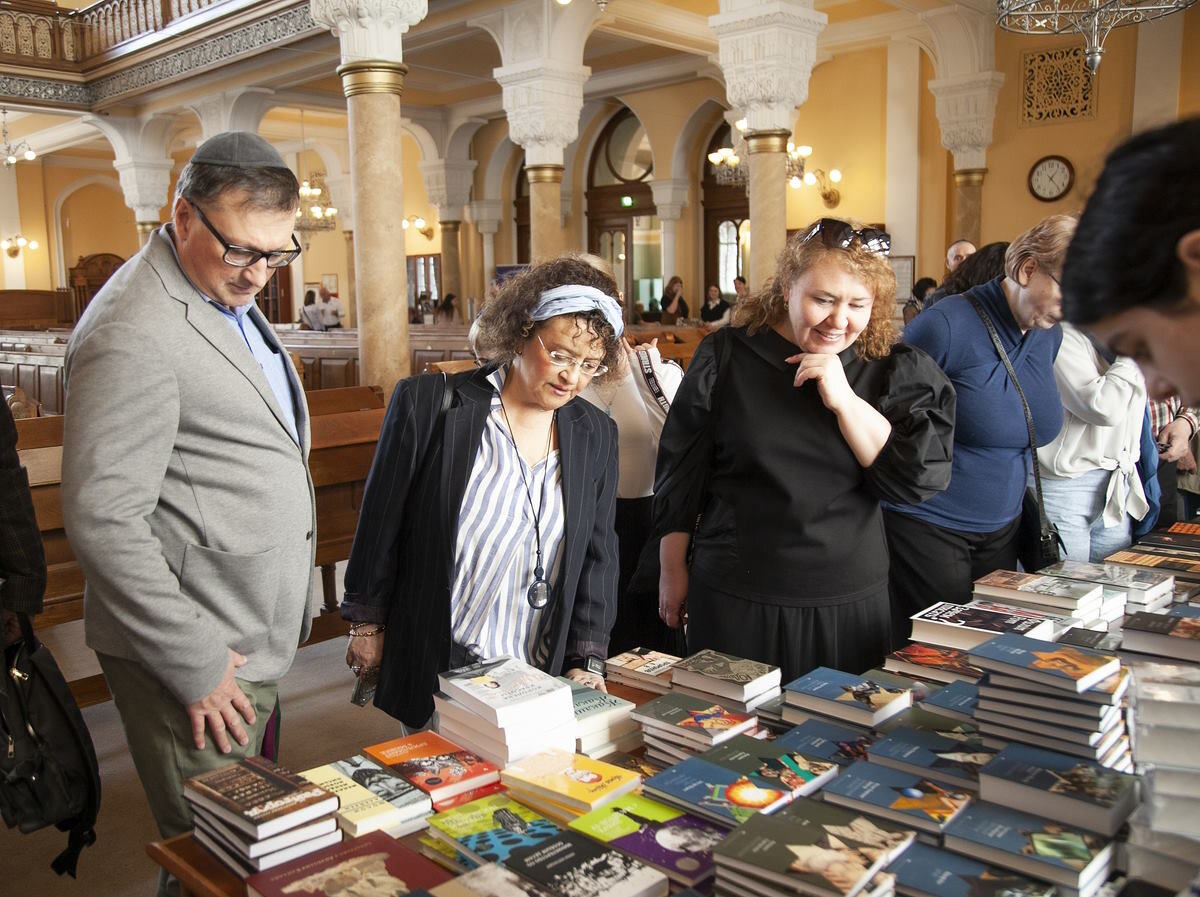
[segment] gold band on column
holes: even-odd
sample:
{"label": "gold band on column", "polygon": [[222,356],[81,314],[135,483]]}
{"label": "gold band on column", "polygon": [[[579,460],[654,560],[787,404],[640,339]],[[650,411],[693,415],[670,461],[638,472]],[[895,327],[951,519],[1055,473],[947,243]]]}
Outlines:
{"label": "gold band on column", "polygon": [[787,148],[787,143],[791,136],[790,132],[786,130],[766,130],[760,131],[747,132],[745,138],[749,154],[762,153],[785,153]]}
{"label": "gold band on column", "polygon": [[984,168],[977,169],[964,169],[954,171],[954,180],[957,187],[981,187],[988,169]]}
{"label": "gold band on column", "polygon": [[147,237],[155,231],[161,225],[156,221],[137,221],[136,227],[139,237]]}
{"label": "gold band on column", "polygon": [[525,171],[529,183],[556,183],[561,184],[563,178],[564,166],[555,164],[539,164],[526,167]]}
{"label": "gold band on column", "polygon": [[403,63],[380,60],[363,60],[340,65],[336,71],[342,80],[345,98],[370,93],[402,94],[403,86],[408,67]]}
{"label": "gold band on column", "polygon": [[457,235],[461,226],[461,221],[455,220],[441,220],[438,222],[441,233],[445,235]]}

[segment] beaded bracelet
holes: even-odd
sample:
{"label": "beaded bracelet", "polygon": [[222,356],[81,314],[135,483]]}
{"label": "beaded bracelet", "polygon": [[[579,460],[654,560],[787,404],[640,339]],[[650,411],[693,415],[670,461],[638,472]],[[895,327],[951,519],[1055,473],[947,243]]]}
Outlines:
{"label": "beaded bracelet", "polygon": [[[376,624],[358,623],[350,625],[349,633],[349,637],[367,637],[377,635],[385,631],[387,625],[383,624]],[[360,631],[359,627],[373,624],[375,628],[369,631]]]}

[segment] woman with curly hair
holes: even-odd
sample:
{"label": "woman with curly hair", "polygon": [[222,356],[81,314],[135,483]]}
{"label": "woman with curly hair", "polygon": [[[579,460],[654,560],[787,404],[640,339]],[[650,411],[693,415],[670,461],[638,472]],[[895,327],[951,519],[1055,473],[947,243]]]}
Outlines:
{"label": "woman with curly hair", "polygon": [[424,725],[432,714],[437,673],[481,659],[512,655],[547,671],[603,689],[596,661],[604,658],[616,608],[617,556],[614,513],[618,475],[615,425],[600,409],[576,397],[588,383],[616,368],[623,326],[615,281],[580,258],[562,257],[539,264],[507,281],[479,316],[480,338],[492,363],[446,380],[442,375],[415,376],[398,384],[389,404],[366,488],[347,571],[342,615],[353,623],[346,661],[357,675],[379,668],[375,705],[412,727]]}
{"label": "woman with curly hair", "polygon": [[919,502],[945,487],[949,479],[955,396],[946,378],[923,352],[896,344],[892,321],[896,280],[884,256],[891,242],[884,232],[825,217],[789,240],[780,258],[775,281],[764,292],[740,302],[731,325],[701,342],[675,398],[662,435],[655,491],[656,532],[661,536],[660,613],[669,626],[688,624],[688,650],[709,648],[779,665],[786,681],[821,665],[857,672],[875,665],[889,651],[888,561],[879,500]]}

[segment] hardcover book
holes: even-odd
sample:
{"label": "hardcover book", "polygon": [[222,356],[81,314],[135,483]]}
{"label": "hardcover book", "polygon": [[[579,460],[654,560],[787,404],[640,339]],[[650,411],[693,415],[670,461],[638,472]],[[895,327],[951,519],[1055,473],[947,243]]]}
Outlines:
{"label": "hardcover book", "polygon": [[339,826],[353,838],[372,831],[381,830],[392,834],[410,820],[387,801],[363,787],[330,765],[324,765],[300,772],[302,777],[330,792],[338,795],[340,803],[336,814]]}
{"label": "hardcover book", "polygon": [[789,683],[785,689],[787,703],[830,716],[839,717],[860,725],[873,726],[911,706],[912,696],[910,691],[892,688],[871,680],[823,667],[818,668]]}
{"label": "hardcover book", "polygon": [[1039,575],[1059,577],[1071,580],[1098,584],[1127,592],[1127,600],[1136,603],[1147,603],[1172,592],[1174,585],[1174,576],[1168,572],[1145,570],[1114,563],[1094,563],[1066,560],[1039,571]]}
{"label": "hardcover book", "polygon": [[365,753],[429,794],[434,803],[499,780],[499,772],[496,766],[434,732],[423,731],[366,747]]}
{"label": "hardcover book", "polygon": [[693,756],[668,768],[646,780],[643,787],[645,793],[727,827],[732,827],[759,813],[770,813],[782,806],[790,799],[790,794],[786,791],[745,775],[741,775]]}
{"label": "hardcover book", "polygon": [[428,795],[397,774],[361,754],[331,763],[333,768],[394,806],[405,819],[419,818],[432,812],[432,805]]}
{"label": "hardcover book", "polygon": [[573,721],[574,717],[570,688],[560,680],[516,658],[500,657],[438,674],[439,686],[443,692],[481,716],[496,727],[503,728],[531,723],[546,727]]}
{"label": "hardcover book", "polygon": [[711,701],[677,693],[667,693],[640,706],[633,713],[633,717],[646,729],[658,729],[673,733],[678,737],[699,745],[710,746],[756,726],[756,716],[729,711]]}
{"label": "hardcover book", "polygon": [[672,676],[673,683],[691,687],[702,691],[743,702],[780,686],[781,672],[778,667],[720,652],[709,649],[705,649],[679,661],[675,664]]}
{"label": "hardcover book", "polygon": [[1030,879],[1007,870],[988,866],[973,859],[917,842],[912,845],[887,868],[896,876],[896,892],[904,897],[1054,897],[1056,891],[1052,885]]}
{"label": "hardcover book", "polygon": [[975,681],[982,677],[983,671],[969,663],[966,652],[959,649],[914,642],[890,654],[885,662],[885,668],[892,671],[942,682],[963,681]]}
{"label": "hardcover book", "polygon": [[662,871],[674,882],[688,886],[699,884],[711,878],[714,873],[712,850],[725,836],[726,832],[714,824],[661,802],[637,795],[625,795],[604,806],[571,822],[570,827]]}
{"label": "hardcover book", "polygon": [[561,897],[664,897],[668,892],[668,879],[661,871],[652,868],[619,851],[608,848],[574,831],[564,831],[536,847],[516,849],[505,863],[510,869]]}
{"label": "hardcover book", "polygon": [[714,859],[721,873],[728,872],[751,881],[771,883],[776,892],[849,897],[863,889],[879,871],[912,842],[915,832],[829,803],[800,798],[783,812],[772,816],[756,816],[734,830],[714,851]]}
{"label": "hardcover book", "polygon": [[557,750],[538,753],[512,763],[501,772],[501,781],[510,789],[527,791],[580,813],[590,811],[636,788],[641,782],[641,775],[582,755]]}
{"label": "hardcover book", "polygon": [[946,602],[939,602],[912,616],[912,641],[968,650],[1000,633],[1011,633],[1039,638],[1049,638],[1053,631],[1053,622],[1046,620],[1036,619],[1014,609],[1004,613],[977,607]]}
{"label": "hardcover book", "polygon": [[1086,649],[1012,634],[1004,634],[996,637],[978,646],[970,652],[970,660],[980,667],[1048,686],[1053,690],[1080,693],[1120,672],[1120,662],[1117,657]]}
{"label": "hardcover book", "polygon": [[464,854],[476,863],[503,862],[516,847],[536,846],[560,831],[559,827],[531,809],[502,794],[489,796],[432,816],[429,822],[429,834]]}
{"label": "hardcover book", "polygon": [[838,763],[780,746],[779,741],[764,741],[745,735],[739,735],[699,755],[701,759],[741,775],[752,776],[794,796],[799,796],[816,791],[837,774]]}
{"label": "hardcover book", "polygon": [[1138,781],[1136,776],[1108,769],[1093,761],[1021,744],[1010,744],[999,752],[980,772],[981,799],[1064,822],[1069,825],[1113,837],[1136,807],[1138,795]]}
{"label": "hardcover book", "polygon": [[257,840],[266,838],[333,812],[338,806],[337,796],[264,758],[257,756],[243,759],[184,781],[184,798]]}
{"label": "hardcover book", "polygon": [[299,894],[308,897],[343,897],[351,893],[400,895],[421,889],[428,889],[451,879],[451,873],[381,832],[374,832],[324,849],[276,869],[251,875],[246,881],[247,897],[282,897]]}
{"label": "hardcover book", "polygon": [[1188,616],[1166,614],[1136,613],[1124,620],[1122,647],[1127,650],[1159,655],[1200,664],[1200,619]]}
{"label": "hardcover book", "polygon": [[979,789],[979,775],[981,768],[995,756],[996,751],[986,746],[972,727],[970,734],[955,727],[936,732],[907,727],[898,727],[868,747],[868,757],[874,763],[890,766],[909,773],[926,776],[936,781],[975,791]]}
{"label": "hardcover book", "polygon": [[973,717],[978,698],[978,684],[971,682],[960,681],[948,684],[932,693],[920,703],[922,707],[935,713],[963,721],[970,721]]}
{"label": "hardcover book", "polygon": [[1098,606],[1102,599],[1103,586],[1099,583],[1090,583],[1037,573],[1023,573],[998,569],[974,581],[974,593],[978,596],[1013,600],[1023,603],[1029,603],[1039,607],[1052,608],[1073,612],[1081,608]]}
{"label": "hardcover book", "polygon": [[971,801],[967,791],[940,784],[927,777],[913,774],[894,768],[865,761],[859,761],[845,769],[823,789],[822,795],[827,801],[887,819],[900,824],[937,834]]}
{"label": "hardcover book", "polygon": [[859,759],[865,759],[872,739],[855,730],[822,720],[810,719],[780,734],[773,742],[777,748],[795,751],[808,756],[835,763],[841,768]]}

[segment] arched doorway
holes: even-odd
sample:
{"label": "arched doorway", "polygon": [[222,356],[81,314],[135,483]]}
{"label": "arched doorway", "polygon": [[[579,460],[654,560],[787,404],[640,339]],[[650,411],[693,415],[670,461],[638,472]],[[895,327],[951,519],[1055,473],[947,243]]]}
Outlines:
{"label": "arched doorway", "polygon": [[[730,297],[734,295],[733,279],[737,276],[744,276],[749,267],[750,229],[748,196],[743,186],[718,184],[707,155],[723,147],[733,147],[729,124],[723,124],[715,133],[704,153],[702,186],[704,211],[704,269],[705,283],[701,290],[706,290],[709,284],[717,283],[723,295]],[[752,290],[762,285],[750,284]]]}

